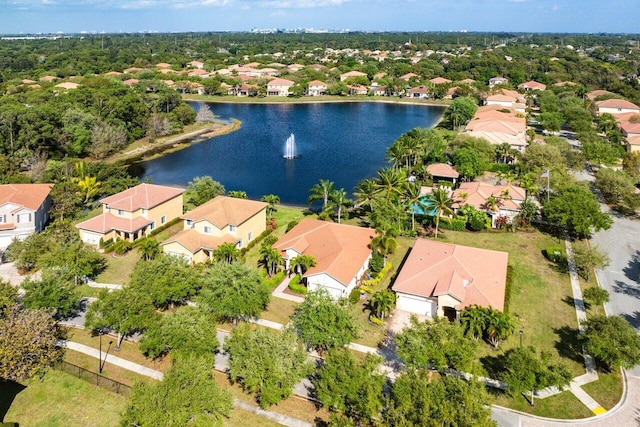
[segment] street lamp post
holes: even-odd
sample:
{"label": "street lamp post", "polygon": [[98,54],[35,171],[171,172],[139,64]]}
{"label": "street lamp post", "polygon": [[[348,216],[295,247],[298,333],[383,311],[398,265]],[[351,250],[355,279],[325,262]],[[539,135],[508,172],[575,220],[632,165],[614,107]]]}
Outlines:
{"label": "street lamp post", "polygon": [[520,343],[520,347],[522,347],[523,343],[523,329],[520,329],[519,331]]}
{"label": "street lamp post", "polygon": [[111,346],[113,342],[111,339],[109,343],[107,350],[106,349],[104,360],[102,358],[102,338],[103,332],[100,328],[99,333],[99,374],[101,374],[103,370],[106,359]]}

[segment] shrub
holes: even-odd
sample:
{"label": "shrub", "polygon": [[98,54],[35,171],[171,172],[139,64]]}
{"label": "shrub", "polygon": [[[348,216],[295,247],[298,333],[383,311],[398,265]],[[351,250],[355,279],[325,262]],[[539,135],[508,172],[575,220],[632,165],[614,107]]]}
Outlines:
{"label": "shrub", "polygon": [[286,232],[288,232],[297,225],[299,221],[295,220],[288,222]]}
{"label": "shrub", "polygon": [[559,246],[549,246],[544,249],[544,256],[548,259],[553,262],[558,262],[562,259],[563,255],[562,248]]}
{"label": "shrub", "polygon": [[381,271],[384,267],[384,259],[382,255],[378,252],[376,251],[377,252],[373,252],[372,256],[369,262],[369,270],[375,275]]}
{"label": "shrub", "polygon": [[374,324],[380,326],[385,326],[385,322],[382,320],[373,315],[370,315],[369,317],[369,321]]}
{"label": "shrub", "polygon": [[118,239],[115,243],[113,247],[113,249],[117,255],[123,255],[125,254],[132,249],[132,244],[126,240]]}
{"label": "shrub", "polygon": [[288,287],[292,292],[299,294],[303,294],[303,295],[307,293],[307,289],[306,286],[300,284],[301,276],[297,274],[290,280]]}
{"label": "shrub", "polygon": [[449,222],[450,221],[441,221],[439,225],[440,228],[445,229],[456,231],[463,231],[466,229],[467,221],[467,217],[460,217],[453,219]]}
{"label": "shrub", "polygon": [[[285,274],[285,272],[284,271],[280,271],[271,278],[269,278],[263,277],[263,282],[267,287],[272,288],[276,287],[277,285],[281,283],[284,278]],[[266,270],[262,270],[263,273],[266,277]]]}
{"label": "shrub", "polygon": [[360,289],[356,288],[354,288],[350,293],[348,298],[350,303],[353,305],[359,302],[360,298]]}

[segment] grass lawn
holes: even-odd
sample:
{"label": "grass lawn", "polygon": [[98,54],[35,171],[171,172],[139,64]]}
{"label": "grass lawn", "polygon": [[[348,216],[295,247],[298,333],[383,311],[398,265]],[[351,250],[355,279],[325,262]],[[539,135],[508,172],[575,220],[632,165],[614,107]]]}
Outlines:
{"label": "grass lawn", "polygon": [[[523,344],[533,346],[539,351],[547,351],[567,365],[573,375],[577,376],[585,373],[584,362],[577,341],[577,322],[570,283],[568,275],[559,271],[541,255],[545,247],[559,244],[557,239],[536,231],[515,233],[499,232],[484,232],[480,233],[445,231],[443,240],[458,244],[489,249],[505,251],[509,253],[509,264],[512,268],[512,280],[510,293],[507,297],[509,303],[508,310],[516,320],[515,331],[523,329]],[[519,345],[519,335],[516,331],[497,351],[486,345],[482,345],[480,357],[491,357]]]}
{"label": "grass lawn", "polygon": [[592,397],[605,409],[609,410],[615,406],[620,400],[622,396],[622,381],[621,374],[618,370],[610,373],[598,373],[599,380],[591,383],[586,384],[581,388]]}
{"label": "grass lawn", "polygon": [[269,304],[267,310],[260,314],[259,318],[285,324],[289,323],[290,319],[299,303],[272,296]]}
{"label": "grass lawn", "polygon": [[493,397],[490,403],[495,404],[538,416],[554,418],[568,418],[577,419],[590,417],[595,415],[570,392],[566,391],[554,396],[543,399],[535,399],[535,406],[531,406],[526,398],[521,395],[511,398],[500,392],[496,393],[489,388],[490,393]]}
{"label": "grass lawn", "polygon": [[93,385],[85,381],[56,370],[50,370],[42,379],[34,378],[21,383],[5,382],[0,382],[0,418],[4,415],[4,422],[17,422],[21,427],[42,426],[52,427],[61,426],[87,426],[92,425],[108,427],[118,425],[120,414],[125,408],[126,398]]}
{"label": "grass lawn", "polygon": [[136,262],[142,258],[139,253],[135,248],[127,253],[125,257],[116,257],[111,254],[106,254],[105,257],[107,261],[107,267],[101,274],[96,277],[96,282],[100,283],[123,284],[128,283]]}
{"label": "grass lawn", "polygon": [[[113,345],[108,355],[106,357],[106,361],[102,373],[103,376],[131,387],[136,383],[141,381],[150,382],[155,381],[150,378],[125,369],[109,363],[109,358],[113,353]],[[66,350],[64,356],[64,360],[70,363],[81,367],[95,373],[99,372],[98,359],[72,350]],[[105,360],[105,355],[106,347],[103,341],[103,360]]]}

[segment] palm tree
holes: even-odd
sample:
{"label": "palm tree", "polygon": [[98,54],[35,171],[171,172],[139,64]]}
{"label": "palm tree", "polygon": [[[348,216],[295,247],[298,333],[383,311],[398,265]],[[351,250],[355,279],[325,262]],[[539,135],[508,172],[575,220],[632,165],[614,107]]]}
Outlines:
{"label": "palm tree", "polygon": [[297,273],[302,277],[306,272],[310,268],[316,266],[316,260],[310,255],[306,254],[302,254],[297,256],[291,260],[290,264],[290,268]]}
{"label": "palm tree", "polygon": [[487,198],[484,205],[486,209],[488,209],[493,212],[497,212],[498,211],[501,204],[500,200],[496,197],[492,195],[488,197]]}
{"label": "palm tree", "polygon": [[308,203],[311,204],[316,201],[321,200],[323,201],[322,211],[326,209],[329,199],[330,194],[334,191],[334,182],[328,180],[324,180],[320,179],[318,183],[314,184],[309,191],[310,194],[308,199]]}
{"label": "palm tree", "polygon": [[78,181],[77,185],[80,189],[82,195],[84,195],[84,203],[87,203],[93,196],[97,194],[101,186],[101,182],[97,181],[97,177],[93,176],[84,176],[84,178]]}
{"label": "palm tree", "polygon": [[160,245],[156,240],[147,237],[141,241],[138,247],[138,250],[142,256],[145,261],[149,261],[154,259],[157,255],[161,253]]}
{"label": "palm tree", "polygon": [[437,240],[440,218],[445,215],[446,215],[445,219],[450,221],[449,216],[454,214],[452,207],[453,199],[449,195],[449,191],[439,188],[431,192],[426,199],[426,205],[435,209],[435,221],[436,225],[435,230],[435,237]]}
{"label": "palm tree", "polygon": [[384,168],[378,172],[378,177],[375,181],[376,192],[384,196],[385,201],[389,201],[392,196],[401,196],[406,185],[406,171],[389,168]]}
{"label": "palm tree", "polygon": [[489,343],[495,347],[493,348],[498,348],[500,342],[509,337],[513,332],[515,328],[511,316],[507,313],[492,309],[487,309],[485,329]]}
{"label": "palm tree", "polygon": [[478,340],[483,334],[486,319],[485,308],[473,305],[464,310],[461,315],[460,320],[465,329],[465,333],[471,336],[474,340]]}
{"label": "palm tree", "polygon": [[521,178],[520,182],[520,186],[524,189],[526,193],[525,196],[525,202],[529,198],[531,194],[539,192],[538,191],[538,187],[535,180],[529,175],[526,175]]}
{"label": "palm tree", "polygon": [[344,188],[338,190],[334,190],[330,195],[329,202],[329,207],[336,208],[337,210],[337,215],[338,223],[342,222],[341,221],[341,217],[343,209],[350,207],[353,203],[349,198]]}
{"label": "palm tree", "polygon": [[396,249],[398,244],[396,239],[397,235],[397,231],[394,227],[389,227],[385,229],[380,228],[376,229],[376,236],[372,238],[369,246],[374,252],[378,252],[382,256],[386,265],[386,260],[387,256],[393,254]]}
{"label": "palm tree", "polygon": [[275,206],[280,203],[280,197],[274,194],[269,194],[262,197],[261,201],[266,203],[268,204],[267,209],[267,215],[270,216],[276,211],[276,207]]}
{"label": "palm tree", "polygon": [[404,146],[400,142],[400,140],[397,140],[387,149],[385,159],[388,161],[393,163],[393,168],[398,169],[403,164],[406,157],[406,151]]}
{"label": "palm tree", "polygon": [[409,211],[411,212],[412,222],[412,231],[415,231],[415,217],[416,209],[420,208],[424,213],[426,206],[423,201],[424,197],[421,193],[421,188],[419,184],[415,183],[410,183],[412,184],[407,185],[403,198],[408,207]]}
{"label": "palm tree", "polygon": [[509,144],[510,143],[504,142],[494,147],[496,148],[495,149],[496,155],[498,161],[502,161],[501,162],[506,164],[507,162],[507,158],[509,157],[511,148]]}
{"label": "palm tree", "polygon": [[213,251],[213,256],[216,261],[221,262],[225,262],[231,264],[235,261],[237,261],[240,256],[240,252],[234,243],[229,242],[221,245]]}
{"label": "palm tree", "polygon": [[228,196],[233,198],[246,199],[248,198],[247,194],[245,191],[237,190],[233,190],[228,192]]}
{"label": "palm tree", "polygon": [[396,301],[396,296],[394,292],[390,290],[386,289],[386,290],[379,291],[373,294],[369,302],[369,307],[373,314],[377,317],[382,320],[390,313],[394,306]]}
{"label": "palm tree", "polygon": [[355,206],[357,208],[365,206],[373,207],[372,201],[373,201],[376,194],[376,189],[375,182],[371,179],[365,179],[356,186],[354,194],[356,198],[357,202]]}
{"label": "palm tree", "polygon": [[259,266],[261,266],[265,268],[270,278],[277,272],[279,266],[283,264],[283,258],[281,254],[276,249],[271,246],[263,245],[260,249],[260,257],[258,261]]}

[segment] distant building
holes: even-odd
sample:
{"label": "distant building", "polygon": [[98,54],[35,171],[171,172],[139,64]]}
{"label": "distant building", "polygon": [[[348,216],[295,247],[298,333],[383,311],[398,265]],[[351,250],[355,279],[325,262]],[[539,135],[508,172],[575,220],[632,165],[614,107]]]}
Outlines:
{"label": "distant building", "polygon": [[15,239],[21,240],[35,232],[42,232],[49,219],[49,211],[52,205],[52,200],[50,194],[53,184],[5,184],[0,186],[0,248],[6,248]]}

